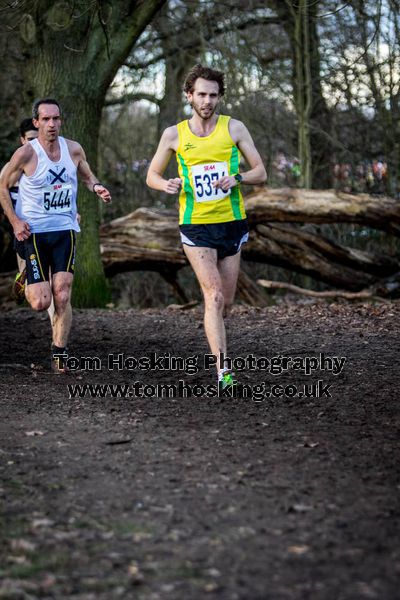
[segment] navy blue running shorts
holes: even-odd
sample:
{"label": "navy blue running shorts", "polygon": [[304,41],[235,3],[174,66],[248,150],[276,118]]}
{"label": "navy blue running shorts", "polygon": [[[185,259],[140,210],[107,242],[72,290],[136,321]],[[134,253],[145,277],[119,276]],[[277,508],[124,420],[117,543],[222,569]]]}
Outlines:
{"label": "navy blue running shorts", "polygon": [[243,219],[224,223],[210,224],[196,224],[180,225],[181,243],[190,246],[212,248],[217,250],[217,257],[220,259],[237,254],[240,250],[243,243],[247,242],[249,237],[247,219]]}
{"label": "navy blue running shorts", "polygon": [[65,230],[63,231],[58,231],[38,233],[33,233],[28,239],[24,241],[27,275],[27,282],[30,284],[49,281],[49,269],[53,275],[58,272],[67,272],[74,273],[75,256],[76,248],[76,238],[74,230]]}

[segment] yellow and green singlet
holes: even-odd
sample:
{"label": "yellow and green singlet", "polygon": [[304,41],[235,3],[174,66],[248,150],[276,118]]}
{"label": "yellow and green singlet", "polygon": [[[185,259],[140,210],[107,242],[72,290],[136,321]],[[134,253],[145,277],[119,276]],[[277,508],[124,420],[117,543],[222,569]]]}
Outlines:
{"label": "yellow and green singlet", "polygon": [[179,224],[205,224],[229,222],[246,218],[242,194],[238,185],[232,188],[226,193],[221,190],[216,190],[212,187],[212,183],[224,175],[235,175],[239,172],[240,152],[229,132],[229,116],[220,115],[215,128],[209,136],[199,137],[192,133],[187,120],[178,123],[179,144],[176,154],[179,175],[182,180],[182,186],[179,198]]}

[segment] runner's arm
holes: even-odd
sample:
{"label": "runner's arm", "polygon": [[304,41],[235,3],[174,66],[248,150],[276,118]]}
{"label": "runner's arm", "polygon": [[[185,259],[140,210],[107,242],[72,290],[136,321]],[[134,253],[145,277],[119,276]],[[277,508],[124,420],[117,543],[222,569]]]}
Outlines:
{"label": "runner's arm", "polygon": [[111,202],[111,195],[108,189],[104,185],[100,183],[97,177],[92,172],[83,149],[79,144],[74,143],[73,155],[78,158],[77,167],[78,174],[86,187],[93,192],[106,203]]}
{"label": "runner's arm", "polygon": [[242,182],[246,184],[255,185],[264,183],[268,177],[261,157],[255,146],[254,142],[248,130],[243,123],[237,121],[239,132],[239,136],[237,142],[237,144],[248,165],[250,166],[250,170],[242,173],[241,174],[243,178]]}
{"label": "runner's arm", "polygon": [[13,228],[15,237],[20,241],[22,241],[30,236],[30,228],[28,223],[16,216],[8,189],[16,185],[24,171],[24,167],[30,155],[30,150],[23,147],[15,152],[10,161],[3,168],[0,175],[0,203],[5,213]]}
{"label": "runner's arm", "polygon": [[[230,120],[230,131],[232,138],[241,152],[250,168],[250,170],[239,173],[242,177],[242,183],[252,185],[263,184],[267,178],[267,174],[260,155],[257,150],[250,134],[248,130],[242,122],[232,119]],[[214,184],[214,187],[220,187],[226,191],[238,184],[233,175],[224,177]]]}
{"label": "runner's arm", "polygon": [[163,191],[169,194],[174,194],[178,192],[181,186],[181,179],[179,178],[167,179],[163,177],[164,172],[175,150],[174,147],[177,141],[177,131],[176,127],[169,127],[164,132],[161,137],[157,150],[150,164],[146,180],[147,185],[151,188],[159,191]]}

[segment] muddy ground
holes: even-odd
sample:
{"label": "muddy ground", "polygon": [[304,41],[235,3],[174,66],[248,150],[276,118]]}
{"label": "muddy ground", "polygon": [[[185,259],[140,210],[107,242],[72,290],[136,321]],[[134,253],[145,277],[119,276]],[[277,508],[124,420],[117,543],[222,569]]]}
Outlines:
{"label": "muddy ground", "polygon": [[313,303],[256,309],[236,308],[228,323],[231,356],[267,357],[346,357],[342,371],[335,375],[326,368],[305,376],[299,360],[281,374],[271,375],[265,362],[238,374],[240,382],[255,386],[262,383],[297,386],[320,381],[321,397],[235,398],[199,397],[195,398],[111,398],[69,397],[68,384],[172,384],[181,379],[193,388],[214,383],[213,372],[200,369],[194,376],[178,370],[106,370],[108,355],[126,354],[136,359],[152,355],[193,356],[201,368],[206,349],[200,307],[189,311],[75,311],[69,352],[75,357],[98,357],[102,370],[82,369],[61,377],[48,372],[49,325],[46,317],[24,309],[0,314],[1,346],[0,460],[1,466],[0,598],[102,600],[121,598],[145,600],[239,599],[392,600],[399,597],[400,556],[399,533],[400,454],[399,449],[399,356],[400,304],[334,304]]}

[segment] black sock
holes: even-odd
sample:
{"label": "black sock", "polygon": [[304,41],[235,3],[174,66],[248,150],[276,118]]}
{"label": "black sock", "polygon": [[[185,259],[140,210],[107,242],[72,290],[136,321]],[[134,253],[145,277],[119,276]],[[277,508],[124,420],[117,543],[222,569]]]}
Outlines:
{"label": "black sock", "polygon": [[59,347],[52,343],[51,346],[51,350],[54,357],[54,355],[63,354],[68,354],[68,350],[67,347]]}

